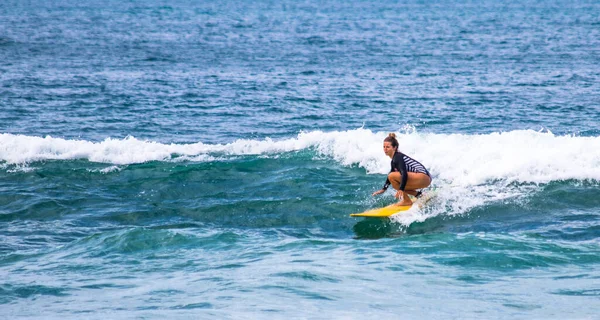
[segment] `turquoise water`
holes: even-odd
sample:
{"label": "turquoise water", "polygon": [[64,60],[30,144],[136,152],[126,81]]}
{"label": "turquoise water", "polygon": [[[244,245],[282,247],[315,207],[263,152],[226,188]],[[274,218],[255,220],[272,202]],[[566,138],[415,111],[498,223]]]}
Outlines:
{"label": "turquoise water", "polygon": [[[11,1],[0,3],[0,319],[121,319],[208,318],[231,319],[284,318],[483,319],[595,319],[600,301],[600,68],[599,4],[591,2],[484,2],[469,4],[453,1],[416,2],[336,1],[233,2],[89,1],[30,2]],[[393,203],[392,191],[374,199],[370,194],[382,186],[390,164],[380,146],[389,131],[398,134],[401,150],[425,164],[432,174],[436,196],[426,205],[386,220],[352,219],[349,214]]]}

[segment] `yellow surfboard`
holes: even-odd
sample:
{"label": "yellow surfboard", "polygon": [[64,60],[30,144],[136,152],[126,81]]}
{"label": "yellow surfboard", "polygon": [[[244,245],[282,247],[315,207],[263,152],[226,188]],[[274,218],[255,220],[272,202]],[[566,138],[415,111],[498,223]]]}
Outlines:
{"label": "yellow surfboard", "polygon": [[395,204],[394,204],[381,208],[373,209],[360,213],[354,213],[349,215],[352,217],[376,217],[380,218],[385,217],[390,217],[390,216],[400,212],[405,211],[411,208],[413,206],[398,206]]}
{"label": "yellow surfboard", "polygon": [[389,217],[395,214],[405,211],[409,210],[411,207],[416,205],[421,208],[434,197],[438,193],[435,191],[429,191],[420,198],[418,200],[411,196],[411,200],[413,200],[413,204],[409,206],[398,206],[394,204],[381,208],[373,209],[360,213],[355,213],[349,215],[352,217],[369,217],[382,218]]}

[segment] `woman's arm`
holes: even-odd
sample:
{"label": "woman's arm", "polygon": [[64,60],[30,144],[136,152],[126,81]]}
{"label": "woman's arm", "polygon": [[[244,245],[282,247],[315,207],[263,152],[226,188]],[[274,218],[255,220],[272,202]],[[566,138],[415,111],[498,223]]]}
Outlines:
{"label": "woman's arm", "polygon": [[401,182],[399,188],[400,191],[404,191],[404,190],[406,186],[408,174],[407,173],[407,169],[406,165],[404,161],[404,156],[402,153],[398,152],[399,153],[396,153],[392,162],[393,166],[392,170],[396,169],[395,170],[401,173]]}

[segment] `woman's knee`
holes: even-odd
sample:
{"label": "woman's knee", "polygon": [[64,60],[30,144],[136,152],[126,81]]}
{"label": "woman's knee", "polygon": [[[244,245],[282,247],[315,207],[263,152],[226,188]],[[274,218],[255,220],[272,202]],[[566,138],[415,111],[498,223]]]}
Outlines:
{"label": "woman's knee", "polygon": [[398,172],[392,172],[388,174],[388,179],[391,181],[400,181],[401,178],[401,174]]}

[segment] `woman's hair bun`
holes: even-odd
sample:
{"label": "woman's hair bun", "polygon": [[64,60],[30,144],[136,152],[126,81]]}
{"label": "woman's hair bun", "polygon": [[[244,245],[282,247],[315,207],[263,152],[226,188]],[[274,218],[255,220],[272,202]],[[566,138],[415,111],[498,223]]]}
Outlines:
{"label": "woman's hair bun", "polygon": [[384,140],[384,142],[389,142],[394,148],[398,148],[399,144],[396,138],[396,134],[392,132],[393,133],[389,133],[388,138],[387,136]]}

